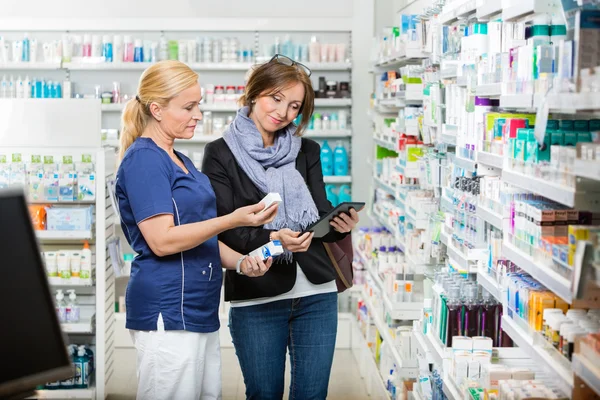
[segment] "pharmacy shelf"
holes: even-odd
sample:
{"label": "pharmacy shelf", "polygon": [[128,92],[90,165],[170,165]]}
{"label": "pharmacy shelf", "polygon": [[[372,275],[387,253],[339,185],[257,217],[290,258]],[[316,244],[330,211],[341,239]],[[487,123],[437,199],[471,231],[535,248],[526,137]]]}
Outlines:
{"label": "pharmacy shelf", "polygon": [[313,71],[348,71],[352,69],[352,63],[348,62],[330,62],[326,63],[303,63]]}
{"label": "pharmacy shelf", "polygon": [[467,87],[468,83],[468,80],[466,76],[458,76],[456,80],[456,85],[460,87]]}
{"label": "pharmacy shelf", "polygon": [[383,190],[387,193],[395,197],[399,197],[395,189],[390,185],[385,182],[380,178],[373,175],[373,179],[376,184],[377,187]]}
{"label": "pharmacy shelf", "polygon": [[453,67],[448,67],[443,69],[440,71],[440,75],[441,79],[453,79],[457,77],[457,66],[451,66]]}
{"label": "pharmacy shelf", "polygon": [[[573,386],[573,374],[572,369],[566,359],[562,360],[557,359],[558,352],[551,344],[543,343],[543,339],[533,337],[514,320],[505,314],[502,317],[501,323],[502,329],[517,345],[520,349],[529,355],[534,361],[556,377],[555,384],[565,393],[571,393]],[[549,346],[550,348],[543,346]]]}
{"label": "pharmacy shelf", "polygon": [[489,152],[479,151],[477,154],[477,159],[478,163],[488,166],[490,166],[498,169],[502,169],[503,167],[504,158],[500,155],[497,155]]}
{"label": "pharmacy shelf", "polygon": [[93,320],[87,320],[77,323],[61,323],[62,331],[68,334],[93,334],[94,332]]}
{"label": "pharmacy shelf", "polygon": [[26,399],[53,399],[57,400],[74,399],[89,399],[91,400],[96,399],[96,392],[95,388],[91,388],[87,389],[69,389],[47,390],[39,390],[34,393],[36,394]]}
{"label": "pharmacy shelf", "polygon": [[[383,340],[390,344],[394,343],[391,336],[389,327],[384,322],[375,310],[377,310],[372,303],[371,298],[365,290],[363,290],[362,295],[363,299],[365,302],[370,315],[374,322]],[[396,346],[389,346],[396,365],[399,369],[399,373],[404,376],[408,373],[416,373],[418,369],[411,366],[409,367],[403,367],[405,364],[399,354]]]}
{"label": "pharmacy shelf", "polygon": [[[365,381],[371,383],[371,396],[377,396],[383,400],[392,400],[388,391],[387,391],[385,379],[381,376],[378,365],[376,361],[370,345],[361,331],[358,321],[353,320],[352,325],[353,330],[351,334],[354,343],[355,337],[357,343],[353,344],[352,352],[357,363],[360,366],[361,376]],[[376,386],[377,387],[372,387],[374,381]]]}
{"label": "pharmacy shelf", "polygon": [[416,344],[417,352],[420,354],[424,355],[424,358],[427,363],[433,363],[432,353],[424,334],[420,331],[413,330],[412,335],[414,339],[414,343]]}
{"label": "pharmacy shelf", "polygon": [[510,109],[520,109],[531,110],[533,106],[533,95],[525,94],[516,94],[512,95],[504,95],[500,96],[500,107]]}
{"label": "pharmacy shelf", "polygon": [[477,8],[476,14],[477,20],[483,20],[488,19],[493,16],[502,13],[502,1],[487,1],[483,0],[481,5]]}
{"label": "pharmacy shelf", "polygon": [[589,161],[576,159],[575,162],[575,175],[577,176],[586,178],[598,181],[600,181],[600,160]]}
{"label": "pharmacy shelf", "polygon": [[334,184],[348,184],[352,182],[352,177],[350,176],[327,176],[323,177],[325,183]]}
{"label": "pharmacy shelf", "polygon": [[551,181],[538,178],[505,169],[502,174],[502,180],[505,182],[521,188],[528,191],[538,194],[562,204],[581,210],[592,211],[600,210],[600,192],[597,192],[598,188],[597,185],[593,185],[596,191],[591,193],[579,192],[572,188],[557,184]]}
{"label": "pharmacy shelf", "polygon": [[443,211],[452,213],[455,209],[452,199],[444,195],[443,197],[442,195],[440,202],[440,206]]}
{"label": "pharmacy shelf", "polygon": [[[79,63],[63,63],[62,68],[74,71],[82,70],[89,71],[142,71],[155,64],[151,62],[114,62],[110,63],[104,62],[99,63],[87,62],[83,62]],[[252,67],[253,63],[239,63],[186,63],[190,68],[197,71],[221,70],[226,71],[246,71]]]}
{"label": "pharmacy shelf", "polygon": [[590,388],[598,395],[600,396],[600,369],[598,366],[594,366],[592,362],[588,361],[584,356],[580,356],[580,354],[575,353],[573,356],[572,366],[574,373],[582,379],[586,384]]}
{"label": "pharmacy shelf", "polygon": [[457,156],[456,156],[453,161],[454,165],[463,169],[470,172],[476,172],[477,168],[477,162],[473,160],[467,159]]}
{"label": "pharmacy shelf", "polygon": [[101,107],[102,112],[122,112],[125,106],[125,103],[112,103],[110,104],[102,104]]}
{"label": "pharmacy shelf", "polygon": [[441,366],[443,365],[443,360],[452,358],[452,348],[448,348],[444,347],[440,341],[430,330],[424,337],[431,354],[433,358],[434,364]]}
{"label": "pharmacy shelf", "polygon": [[440,235],[442,243],[447,246],[447,252],[450,259],[454,261],[459,268],[468,273],[476,273],[477,269],[475,265],[470,265],[472,261],[484,260],[486,258],[483,251],[479,250],[473,250],[471,255],[466,255],[458,249],[452,244],[451,240],[447,234],[442,231]]}
{"label": "pharmacy shelf", "polygon": [[381,138],[376,135],[375,134],[373,139],[375,143],[379,146],[387,149],[393,151],[397,152],[398,150],[396,144],[397,143],[390,142],[385,140]]}
{"label": "pharmacy shelf", "polygon": [[398,55],[383,59],[375,63],[374,67],[379,68],[388,68],[393,69],[401,67],[409,64],[413,64],[420,63],[424,58],[428,58],[430,56],[428,54],[424,53],[419,49],[406,48],[405,52]]}
{"label": "pharmacy shelf", "polygon": [[488,208],[478,205],[477,208],[477,216],[482,219],[489,224],[500,230],[504,229],[503,228],[503,220],[502,216],[493,211]]}
{"label": "pharmacy shelf", "polygon": [[57,231],[41,230],[37,230],[36,235],[39,240],[48,240],[65,241],[88,240],[93,238],[92,231]]}
{"label": "pharmacy shelf", "polygon": [[399,109],[405,107],[403,106],[405,105],[401,104],[400,99],[393,98],[383,99],[379,99],[379,98],[375,100],[375,104],[377,108],[382,108],[387,112],[397,112]]}
{"label": "pharmacy shelf", "polygon": [[315,138],[341,138],[339,139],[352,137],[352,130],[348,129],[344,130],[306,130],[302,137]]}
{"label": "pharmacy shelf", "polygon": [[547,13],[550,14],[556,11],[553,5],[554,1],[542,0],[521,0],[512,2],[515,5],[505,8],[502,12],[502,20],[506,22],[520,21],[535,14]]}
{"label": "pharmacy shelf", "polygon": [[503,298],[501,289],[496,281],[488,274],[484,271],[479,270],[477,273],[477,282],[484,288],[497,300],[501,303],[503,303]]}
{"label": "pharmacy shelf", "polygon": [[372,212],[369,216],[376,219],[380,225],[384,227],[394,235],[395,239],[395,246],[403,252],[405,252],[406,247],[403,239],[399,235],[396,228],[395,228],[388,222],[386,218],[374,212]]}
{"label": "pharmacy shelf", "polygon": [[510,260],[533,277],[548,289],[570,304],[573,298],[571,291],[571,285],[570,281],[552,270],[552,266],[536,261],[530,256],[518,249],[510,243],[505,241],[503,244],[502,251],[503,256]]}
{"label": "pharmacy shelf", "polygon": [[[588,111],[596,111],[600,110],[600,99],[596,92],[592,92],[588,93],[567,93],[551,94],[545,97],[548,103],[549,110],[557,112],[563,111],[567,112]],[[539,99],[536,103],[540,103]]]}
{"label": "pharmacy shelf", "polygon": [[201,111],[222,112],[226,112],[233,113],[237,112],[240,107],[235,103],[227,103],[221,104],[217,103],[213,103],[211,104],[201,104],[200,107]]}
{"label": "pharmacy shelf", "polygon": [[491,98],[499,98],[501,95],[501,83],[495,83],[491,84],[486,84],[478,85],[475,90],[476,96],[480,97]]}
{"label": "pharmacy shelf", "polygon": [[453,379],[448,375],[443,381],[443,393],[447,396],[449,400],[463,400],[465,396],[462,396]]}
{"label": "pharmacy shelf", "polygon": [[330,99],[322,99],[318,98],[320,99],[315,99],[314,103],[315,107],[344,107],[351,106],[352,104],[352,99],[350,98],[344,98],[338,99],[334,98]]}
{"label": "pharmacy shelf", "polygon": [[0,63],[0,70],[55,70],[61,68],[61,62],[22,62],[20,63]]}
{"label": "pharmacy shelf", "polygon": [[476,4],[476,0],[469,0],[451,10],[444,12],[438,16],[438,19],[441,24],[446,25],[452,24],[460,19],[468,19],[471,15],[475,14],[477,8]]}

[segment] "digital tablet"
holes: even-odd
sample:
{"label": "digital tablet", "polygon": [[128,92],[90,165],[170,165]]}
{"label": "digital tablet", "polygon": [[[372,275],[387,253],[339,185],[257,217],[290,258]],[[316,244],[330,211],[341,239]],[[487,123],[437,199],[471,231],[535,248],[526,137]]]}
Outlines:
{"label": "digital tablet", "polygon": [[317,221],[306,228],[305,232],[314,232],[314,238],[321,238],[326,235],[334,229],[330,224],[331,220],[340,214],[343,213],[349,214],[350,209],[354,209],[358,212],[364,208],[365,204],[364,202],[345,202],[340,204],[327,214]]}

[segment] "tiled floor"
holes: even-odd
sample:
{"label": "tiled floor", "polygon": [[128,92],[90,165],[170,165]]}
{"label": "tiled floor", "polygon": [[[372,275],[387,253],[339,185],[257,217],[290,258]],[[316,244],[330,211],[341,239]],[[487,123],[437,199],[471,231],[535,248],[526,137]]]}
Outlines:
{"label": "tiled floor", "polygon": [[[369,399],[363,381],[360,376],[356,362],[350,350],[336,350],[329,388],[328,400],[362,400]],[[131,400],[135,398],[136,387],[135,364],[135,350],[120,350],[116,354],[115,365],[119,365],[119,370],[128,372],[117,374],[115,385],[115,392],[109,396],[109,400]],[[245,400],[245,388],[238,362],[233,349],[223,347],[222,352],[223,386],[223,400]],[[286,387],[289,387],[289,376],[286,376]],[[284,396],[287,400],[288,393],[287,388]],[[289,364],[287,369],[289,373]]]}

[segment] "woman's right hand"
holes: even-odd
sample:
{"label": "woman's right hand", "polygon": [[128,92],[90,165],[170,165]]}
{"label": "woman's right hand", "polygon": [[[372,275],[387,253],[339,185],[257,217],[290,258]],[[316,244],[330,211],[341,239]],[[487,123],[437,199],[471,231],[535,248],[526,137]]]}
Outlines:
{"label": "woman's right hand", "polygon": [[232,223],[234,227],[244,227],[242,226],[253,227],[261,226],[271,222],[275,219],[278,210],[278,206],[276,203],[263,212],[264,208],[264,203],[261,202],[253,205],[239,208],[230,214],[229,214],[232,219]]}
{"label": "woman's right hand", "polygon": [[300,232],[295,232],[288,228],[284,228],[272,234],[272,239],[281,241],[283,247],[291,252],[295,253],[300,252],[306,252],[310,246],[314,233],[308,232],[302,234],[302,236]]}

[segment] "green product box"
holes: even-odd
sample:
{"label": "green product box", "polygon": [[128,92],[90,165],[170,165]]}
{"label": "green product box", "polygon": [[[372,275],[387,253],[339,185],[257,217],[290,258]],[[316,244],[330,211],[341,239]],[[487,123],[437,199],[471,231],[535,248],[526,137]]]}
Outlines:
{"label": "green product box", "polygon": [[542,146],[537,146],[537,161],[539,162],[543,162],[545,161],[549,162],[551,158],[551,142],[553,131],[547,131],[544,137],[544,145]]}
{"label": "green product box", "polygon": [[560,120],[559,123],[560,130],[564,132],[565,131],[573,131],[574,129],[574,121],[572,120]]}
{"label": "green product box", "polygon": [[564,133],[561,131],[552,131],[550,137],[551,135],[551,145],[556,145],[563,146],[564,144]]}
{"label": "green product box", "polygon": [[546,129],[548,130],[552,130],[554,131],[559,129],[559,121],[557,120],[548,120]]}
{"label": "green product box", "polygon": [[538,149],[539,147],[533,129],[528,129],[527,137],[525,147],[524,157],[524,161],[528,163],[538,163]]}
{"label": "green product box", "polygon": [[520,161],[524,161],[525,149],[526,142],[528,137],[529,129],[523,128],[517,129],[517,137],[515,143],[514,149],[515,149],[514,155],[514,159]]}
{"label": "green product box", "polygon": [[600,119],[594,119],[589,121],[589,128],[590,132],[599,131],[600,131]]}
{"label": "green product box", "polygon": [[590,130],[589,125],[589,121],[587,120],[575,120],[574,123],[574,131],[581,132],[589,132]]}
{"label": "green product box", "polygon": [[564,146],[576,146],[577,142],[577,132],[569,131],[571,132],[564,132]]}
{"label": "green product box", "polygon": [[589,132],[577,132],[577,142],[580,143],[588,143],[592,142],[592,134]]}

